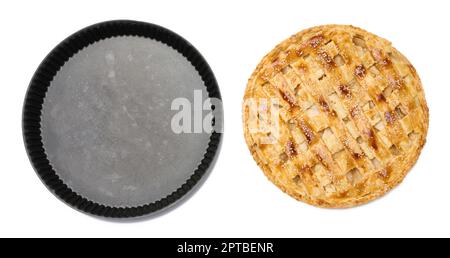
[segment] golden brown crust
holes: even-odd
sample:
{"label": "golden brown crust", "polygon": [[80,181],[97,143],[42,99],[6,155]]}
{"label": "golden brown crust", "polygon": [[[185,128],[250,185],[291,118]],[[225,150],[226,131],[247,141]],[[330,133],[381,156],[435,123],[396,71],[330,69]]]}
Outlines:
{"label": "golden brown crust", "polygon": [[[263,58],[249,79],[244,98],[243,113],[244,133],[247,144],[254,158],[270,181],[292,197],[316,206],[335,208],[350,207],[368,202],[383,195],[400,183],[417,160],[425,142],[428,128],[428,110],[421,82],[414,68],[406,58],[392,46],[390,42],[359,28],[341,25],[325,25],[304,30],[284,41]],[[275,120],[270,120],[270,114],[275,114]]]}

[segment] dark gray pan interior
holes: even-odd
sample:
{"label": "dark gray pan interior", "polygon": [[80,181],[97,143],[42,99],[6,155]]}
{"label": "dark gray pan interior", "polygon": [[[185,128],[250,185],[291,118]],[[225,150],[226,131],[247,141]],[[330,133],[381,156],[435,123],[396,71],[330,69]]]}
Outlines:
{"label": "dark gray pan interior", "polygon": [[171,126],[171,118],[180,110],[171,110],[171,102],[177,98],[186,98],[193,104],[194,90],[202,90],[203,100],[207,97],[206,88],[198,73],[188,60],[169,46],[152,39],[128,36],[110,38],[102,40],[83,49],[67,61],[51,83],[43,103],[41,126],[44,148],[50,162],[56,172],[69,187],[81,195],[95,202],[114,207],[127,207],[144,205],[161,199],[180,187],[191,175],[202,159],[208,145],[210,133],[173,133]]}

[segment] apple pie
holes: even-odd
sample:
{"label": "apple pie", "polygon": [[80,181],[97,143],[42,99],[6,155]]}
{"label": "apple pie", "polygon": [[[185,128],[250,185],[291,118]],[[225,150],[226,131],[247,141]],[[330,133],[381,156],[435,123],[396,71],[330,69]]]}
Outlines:
{"label": "apple pie", "polygon": [[400,183],[417,160],[426,140],[429,116],[423,89],[418,74],[409,61],[386,40],[359,28],[342,25],[325,25],[301,31],[284,41],[263,58],[249,79],[244,98],[243,119],[245,139],[253,157],[270,181],[295,199],[320,207],[341,208],[363,204],[383,195]]}

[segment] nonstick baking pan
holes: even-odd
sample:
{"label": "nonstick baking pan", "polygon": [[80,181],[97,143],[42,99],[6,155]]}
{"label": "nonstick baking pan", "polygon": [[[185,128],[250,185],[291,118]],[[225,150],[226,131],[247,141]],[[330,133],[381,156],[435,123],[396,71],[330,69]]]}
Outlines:
{"label": "nonstick baking pan", "polygon": [[136,217],[154,213],[168,207],[177,202],[190,192],[210,169],[219,148],[223,116],[220,92],[212,70],[200,53],[187,41],[173,32],[157,25],[142,22],[121,20],[103,22],[83,29],[70,36],[53,49],[38,67],[28,88],[23,109],[23,137],[30,161],[42,181],[57,197],[78,210],[95,215],[115,218]]}

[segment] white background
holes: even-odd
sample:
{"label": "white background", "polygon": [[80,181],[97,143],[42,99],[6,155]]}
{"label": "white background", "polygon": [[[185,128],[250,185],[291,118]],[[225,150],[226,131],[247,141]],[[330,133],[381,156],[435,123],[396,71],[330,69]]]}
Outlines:
{"label": "white background", "polygon": [[[450,69],[449,1],[310,1],[135,1],[1,1],[0,6],[0,68],[1,94],[0,109],[1,115],[0,138],[0,236],[109,237],[263,237],[398,236],[450,236],[450,201],[449,136]],[[189,40],[204,56],[214,71],[220,86],[225,108],[225,132],[221,153],[214,169],[205,184],[184,204],[163,216],[139,222],[123,223],[104,221],[73,210],[53,196],[40,181],[28,161],[21,135],[21,110],[27,86],[36,68],[49,51],[67,36],[88,25],[110,19],[131,19],[155,23],[169,28]],[[248,77],[264,55],[278,43],[300,30],[313,26],[332,23],[356,25],[388,39],[411,60],[422,78],[431,115],[428,141],[417,164],[402,184],[385,197],[361,207],[342,210],[320,209],[298,202],[284,194],[268,181],[252,159],[243,138],[241,119],[241,104]]]}

